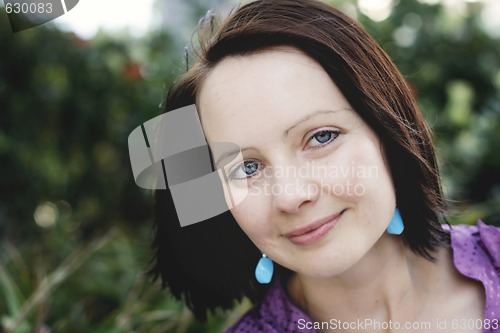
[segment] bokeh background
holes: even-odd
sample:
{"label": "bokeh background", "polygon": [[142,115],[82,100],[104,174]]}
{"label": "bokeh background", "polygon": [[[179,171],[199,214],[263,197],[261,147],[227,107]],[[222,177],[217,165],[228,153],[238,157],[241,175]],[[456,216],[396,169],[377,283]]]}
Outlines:
{"label": "bokeh background", "polygon": [[[233,312],[212,314],[207,324],[197,323],[183,304],[175,301],[145,274],[151,257],[152,193],[138,188],[133,179],[128,155],[127,136],[134,128],[158,114],[169,86],[186,68],[184,49],[200,17],[210,8],[228,8],[234,1],[157,0],[142,4],[131,2],[130,6],[151,6],[152,19],[142,30],[136,27],[85,32],[72,30],[70,14],[62,23],[53,22],[15,34],[11,32],[4,8],[0,8],[0,330],[13,333],[84,332],[219,332],[250,306],[249,302],[237,305]],[[480,218],[491,224],[500,225],[500,9],[498,0],[473,1],[457,0],[327,0],[360,21],[389,54],[412,86],[421,108],[434,132],[446,195],[450,200],[450,222],[473,224]],[[96,7],[96,17],[119,15]],[[84,5],[82,0],[74,12]]]}

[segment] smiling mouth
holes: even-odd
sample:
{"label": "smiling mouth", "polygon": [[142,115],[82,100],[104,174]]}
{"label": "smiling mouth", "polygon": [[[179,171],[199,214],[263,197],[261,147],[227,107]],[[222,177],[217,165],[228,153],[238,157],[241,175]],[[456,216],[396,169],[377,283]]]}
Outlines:
{"label": "smiling mouth", "polygon": [[325,237],[328,233],[337,223],[343,214],[345,210],[337,214],[331,215],[316,221],[309,224],[304,227],[299,228],[291,232],[284,235],[286,237],[295,244],[300,245],[310,245],[318,242]]}

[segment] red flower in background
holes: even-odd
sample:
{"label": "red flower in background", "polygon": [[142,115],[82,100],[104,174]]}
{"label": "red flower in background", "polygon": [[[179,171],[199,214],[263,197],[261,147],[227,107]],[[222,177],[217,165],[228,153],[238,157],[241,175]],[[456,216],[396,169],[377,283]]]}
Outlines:
{"label": "red flower in background", "polygon": [[72,39],[73,44],[77,46],[78,47],[85,47],[89,46],[91,41],[86,39],[83,39],[78,36],[75,34],[73,34]]}
{"label": "red flower in background", "polygon": [[124,71],[124,75],[127,79],[132,80],[138,80],[142,79],[141,71],[141,67],[139,63],[133,62],[129,62],[125,67]]}

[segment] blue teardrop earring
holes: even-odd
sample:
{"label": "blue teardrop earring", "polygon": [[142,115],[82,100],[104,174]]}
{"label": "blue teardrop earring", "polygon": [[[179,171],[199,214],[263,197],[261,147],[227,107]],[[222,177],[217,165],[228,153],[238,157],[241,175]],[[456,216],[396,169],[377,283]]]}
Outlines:
{"label": "blue teardrop earring", "polygon": [[387,228],[387,232],[390,234],[396,235],[400,235],[403,231],[404,230],[404,226],[402,218],[400,212],[398,208],[396,208],[393,216],[388,227]]}
{"label": "blue teardrop earring", "polygon": [[265,254],[262,254],[262,256],[259,261],[256,268],[255,272],[255,276],[257,280],[260,284],[268,284],[271,280],[273,275],[274,267],[272,260],[268,258]]}

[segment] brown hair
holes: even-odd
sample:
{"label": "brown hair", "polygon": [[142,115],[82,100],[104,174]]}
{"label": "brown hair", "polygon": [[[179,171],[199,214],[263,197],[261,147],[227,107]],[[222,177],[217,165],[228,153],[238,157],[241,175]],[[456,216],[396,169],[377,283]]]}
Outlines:
{"label": "brown hair", "polygon": [[[438,247],[449,243],[449,235],[442,230],[439,221],[445,212],[445,202],[441,191],[439,175],[430,132],[404,78],[379,45],[351,18],[336,9],[317,0],[256,0],[236,10],[217,29],[214,18],[210,15],[201,21],[200,37],[200,49],[196,63],[169,91],[165,112],[195,103],[199,87],[207,73],[226,57],[252,54],[273,46],[288,45],[298,48],[316,60],[324,69],[362,119],[378,134],[384,147],[396,191],[396,201],[406,226],[402,236],[407,245],[416,253],[430,260]],[[204,319],[206,310],[219,306],[227,308],[244,295],[257,302],[266,290],[253,281],[253,272],[260,253],[236,225],[229,213],[195,225],[181,229],[177,221],[171,221],[175,213],[171,200],[168,191],[157,191],[156,196],[156,237],[153,245],[156,251],[155,262],[152,272],[161,278],[164,286],[168,285],[177,298],[183,297],[198,318]],[[204,242],[205,246],[197,244],[179,251],[178,247],[184,238],[194,242]],[[278,266],[278,275],[282,278],[288,271]],[[237,247],[238,255],[234,255],[232,245]]]}

